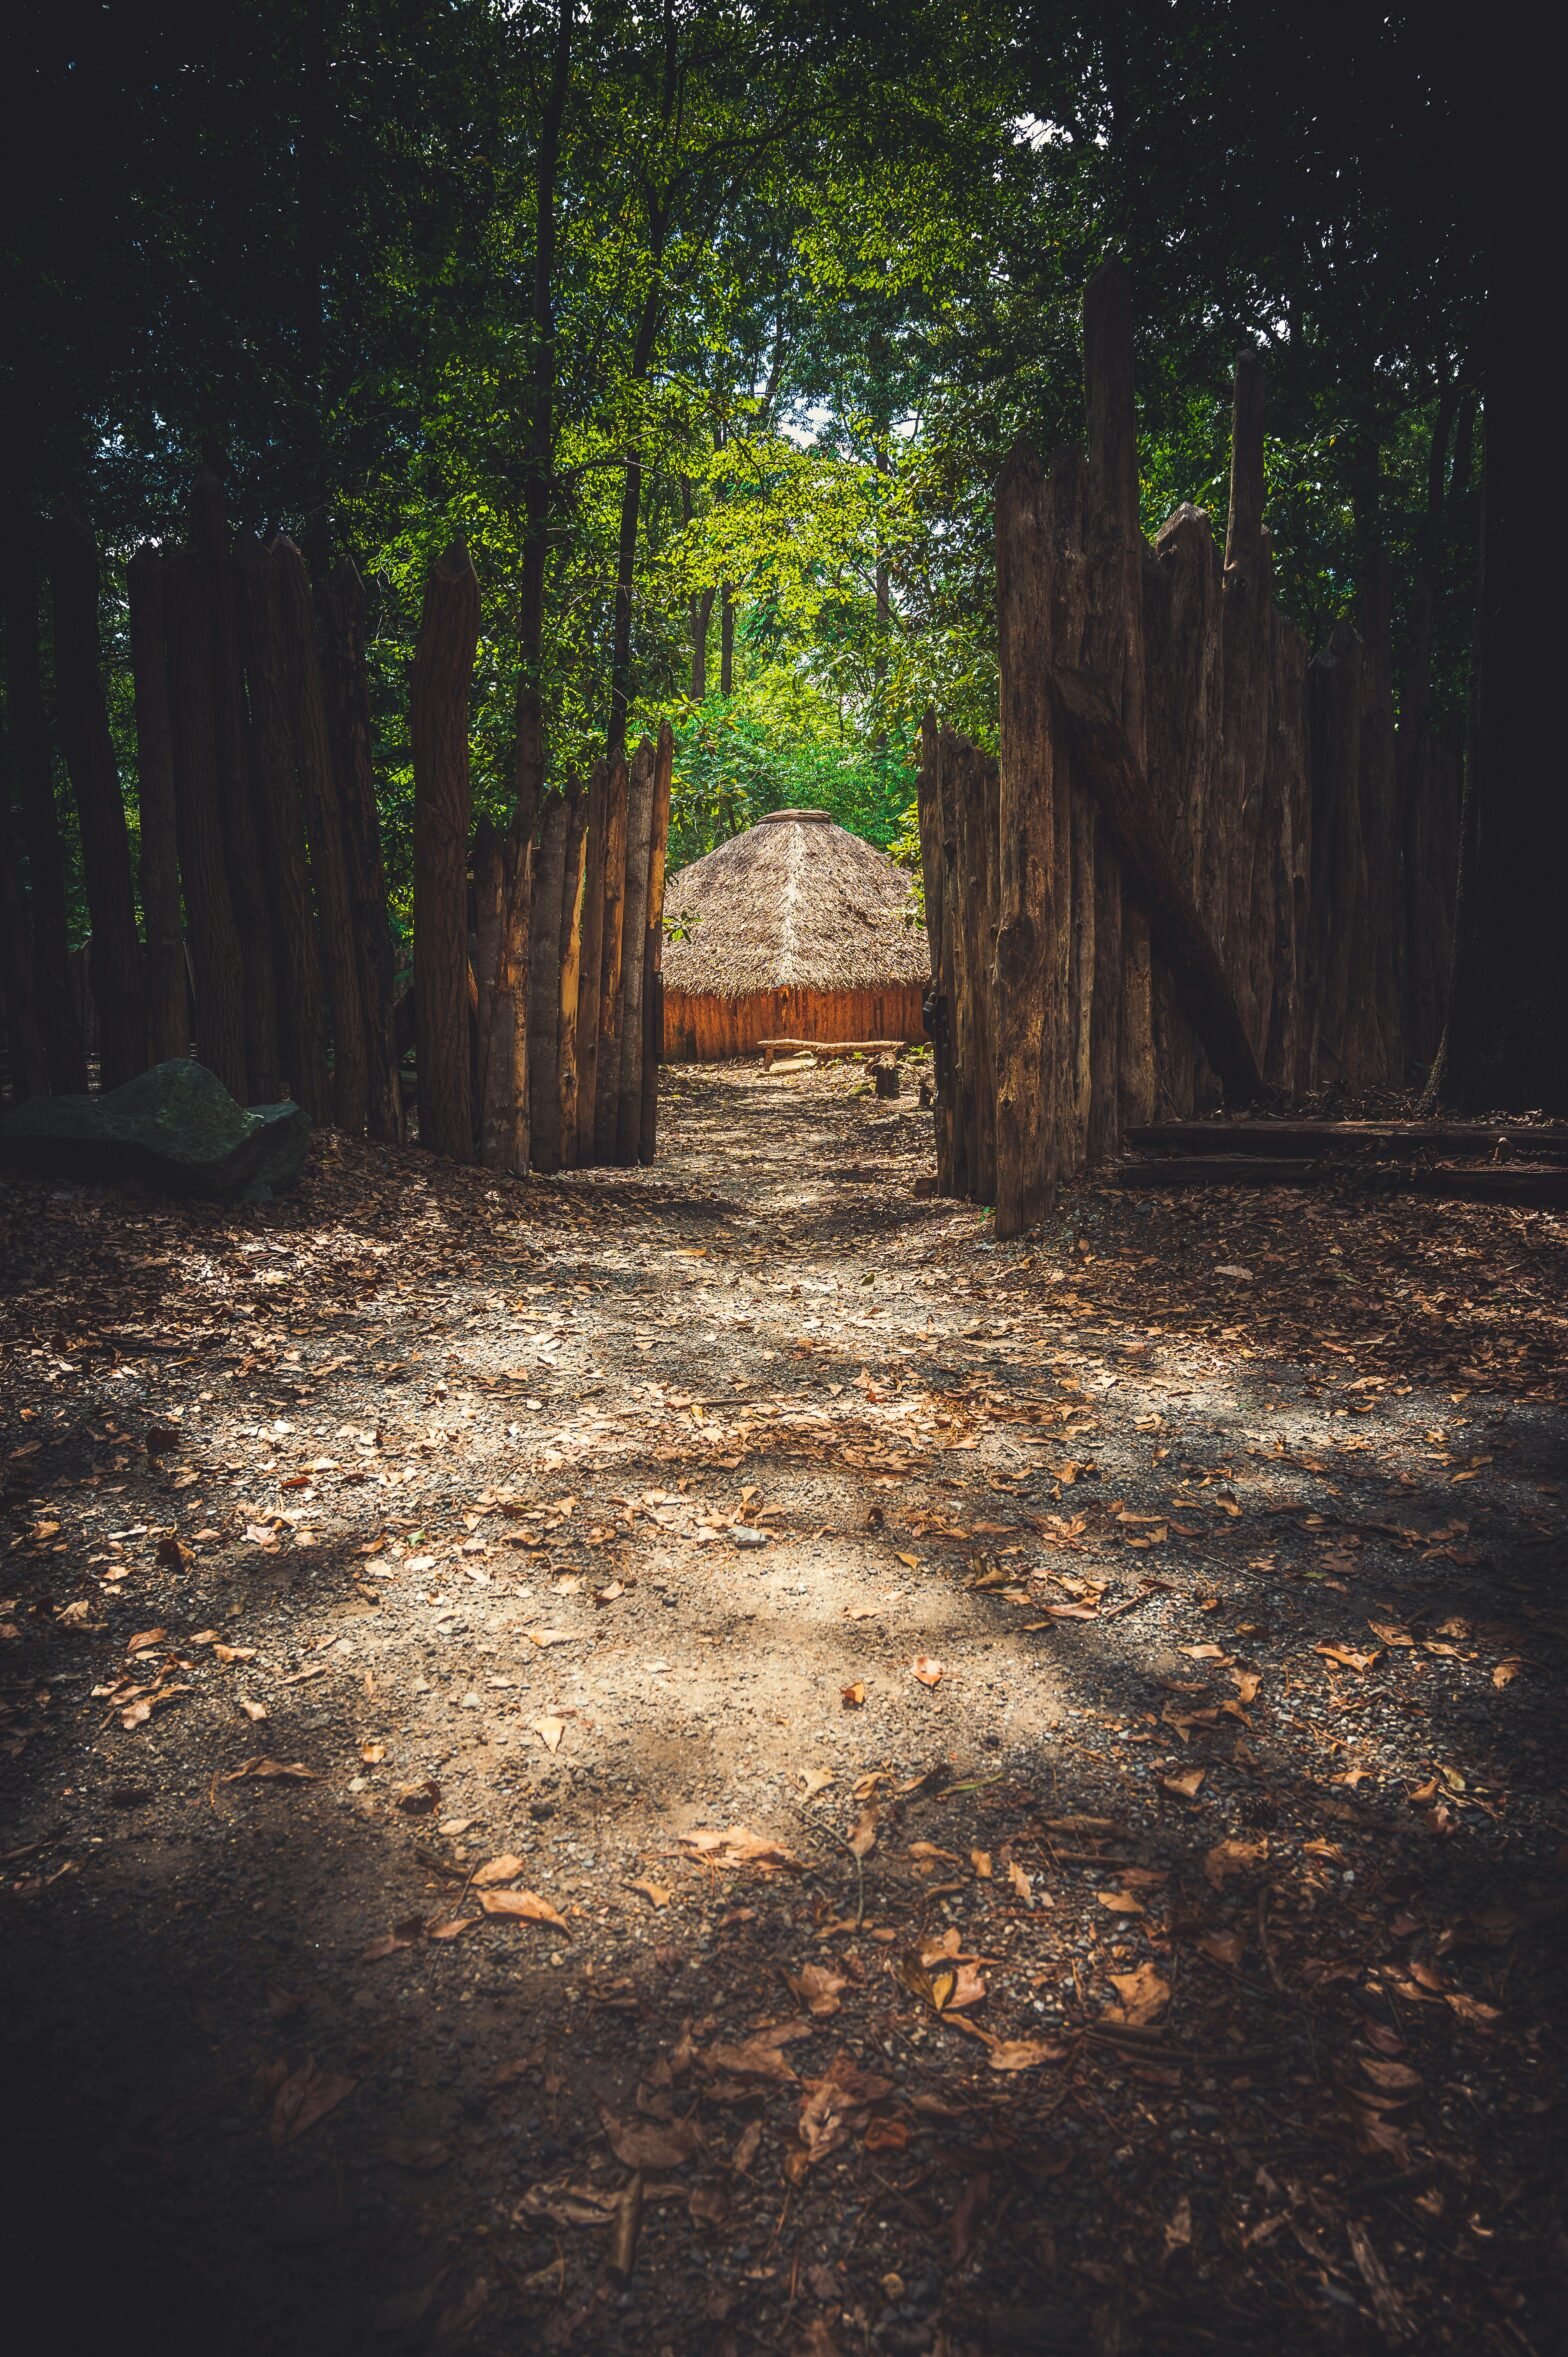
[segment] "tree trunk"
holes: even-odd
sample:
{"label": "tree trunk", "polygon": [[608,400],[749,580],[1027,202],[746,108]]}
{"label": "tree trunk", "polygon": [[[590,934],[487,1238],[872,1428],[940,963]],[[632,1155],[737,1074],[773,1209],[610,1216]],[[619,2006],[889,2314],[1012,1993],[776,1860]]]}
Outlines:
{"label": "tree trunk", "polygon": [[103,685],[98,612],[99,573],[97,547],[86,525],[73,515],[56,526],[49,542],[54,635],[55,693],[58,734],[79,815],[85,885],[91,924],[91,983],[98,1012],[101,1086],[113,1088],[146,1069],[148,1061],[145,1001],[128,834]]}
{"label": "tree trunk", "polygon": [[172,727],[165,648],[163,555],[150,543],[137,550],[127,569],[138,776],[140,890],[146,936],[145,972],[149,1051],[154,1063],[189,1056],[192,1038],[184,944],[182,936]]}
{"label": "tree trunk", "polygon": [[[311,588],[303,556],[291,540],[281,536],[274,548],[294,744],[317,903],[334,1052],[333,1098],[335,1125],[352,1136],[364,1132],[369,1112],[369,1069],[356,928],[356,910],[319,664]],[[467,824],[465,812],[460,846],[466,870]]]}
{"label": "tree trunk", "polygon": [[247,538],[237,546],[235,557],[251,718],[252,766],[258,819],[275,917],[287,1076],[290,1093],[320,1126],[330,1125],[333,1112],[320,941],[308,864],[302,802],[290,706],[291,676],[281,582],[282,550]]}
{"label": "tree trunk", "polygon": [[562,884],[569,813],[567,797],[558,795],[547,803],[541,825],[533,887],[527,1013],[527,1053],[531,1133],[530,1160],[534,1168],[551,1174],[561,1167],[557,1086],[559,1031]]}
{"label": "tree trunk", "polygon": [[574,787],[569,798],[564,845],[559,933],[559,968],[556,1019],[556,1143],[559,1167],[575,1167],[577,1160],[579,1075],[578,1071],[584,900],[586,883],[586,835],[589,795],[582,787]]}
{"label": "tree trunk", "polygon": [[716,591],[712,585],[690,600],[692,650],[690,700],[699,705],[707,698],[708,637]]}
{"label": "tree trunk", "polygon": [[3,598],[9,737],[19,796],[21,841],[27,860],[36,1006],[46,1045],[51,1089],[56,1093],[82,1093],[87,1087],[87,1065],[71,992],[64,859],[54,787],[48,720],[43,688],[39,626],[40,587],[34,522],[11,503],[5,513],[0,594]]}
{"label": "tree trunk", "polygon": [[1038,1224],[1050,1206],[1055,1188],[1055,1097],[1060,1049],[1056,979],[1054,724],[1041,651],[1049,645],[1049,535],[1044,477],[1032,450],[1016,443],[998,483],[995,499],[1001,691],[1000,717],[998,922],[996,940],[996,1234],[1008,1238]]}
{"label": "tree trunk", "polygon": [[734,685],[735,607],[732,584],[726,582],[722,585],[720,608],[720,695],[727,701],[732,697]]}
{"label": "tree trunk", "polygon": [[588,792],[584,889],[577,1024],[577,1126],[572,1152],[573,1166],[589,1165],[595,1160],[594,1128],[600,1043],[599,1029],[605,894],[605,840],[608,799],[608,765],[602,760],[594,765]]}
{"label": "tree trunk", "polygon": [[283,1083],[273,916],[257,801],[241,656],[240,582],[232,553],[221,482],[210,468],[198,473],[190,501],[190,545],[207,608],[211,653],[216,791],[225,840],[230,894],[243,965],[248,1102],[277,1102]]}
{"label": "tree trunk", "polygon": [[47,1054],[38,1018],[29,913],[23,893],[12,811],[12,765],[9,735],[0,722],[0,994],[4,1003],[4,1022],[13,1102],[50,1093]]}
{"label": "tree trunk", "polygon": [[650,829],[650,848],[643,1005],[644,1036],[639,1159],[650,1166],[656,1155],[659,1068],[663,1053],[663,917],[667,845],[673,765],[673,734],[668,721],[661,724],[656,747]]}
{"label": "tree trunk", "polygon": [[345,555],[329,574],[319,601],[323,672],[345,845],[364,1023],[370,1135],[394,1143],[403,1133],[393,1018],[395,962],[390,928],[373,759],[366,662],[364,585],[354,563]]}
{"label": "tree trunk", "polygon": [[164,562],[164,614],[182,883],[194,985],[196,1054],[242,1103],[247,1095],[244,965],[232,902],[220,799],[210,583],[207,569],[188,548],[167,555]]}
{"label": "tree trunk", "polygon": [[639,1160],[641,1137],[642,1070],[644,1048],[643,1007],[655,762],[654,749],[645,738],[639,745],[630,765],[627,802],[621,1034],[614,1160],[620,1166],[632,1166]]}
{"label": "tree trunk", "polygon": [[1463,1112],[1568,1112],[1568,932],[1561,906],[1563,876],[1568,867],[1568,795],[1563,791],[1561,734],[1556,711],[1556,606],[1538,590],[1543,417],[1534,298],[1519,281],[1529,264],[1511,248],[1494,276],[1488,303],[1481,534],[1468,770],[1465,788],[1454,969],[1445,1035],[1431,1083],[1434,1102]]}
{"label": "tree trunk", "polygon": [[415,779],[414,830],[414,912],[420,1143],[463,1163],[473,1160],[473,1118],[470,1079],[466,862],[470,819],[469,694],[480,623],[479,583],[462,541],[455,541],[429,571],[411,680],[410,713]]}
{"label": "tree trunk", "polygon": [[619,1100],[623,1005],[622,989],[627,869],[629,780],[626,760],[621,756],[608,765],[607,811],[603,876],[604,906],[601,939],[601,974],[599,1008],[599,1046],[594,1125],[594,1161],[602,1166],[615,1162]]}

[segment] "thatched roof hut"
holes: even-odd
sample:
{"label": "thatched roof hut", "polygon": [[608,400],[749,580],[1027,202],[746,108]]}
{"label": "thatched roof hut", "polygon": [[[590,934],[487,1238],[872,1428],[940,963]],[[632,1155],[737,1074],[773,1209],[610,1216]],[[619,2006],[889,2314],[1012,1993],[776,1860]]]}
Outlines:
{"label": "thatched roof hut", "polygon": [[928,986],[929,952],[908,877],[881,852],[814,810],[781,810],[669,878],[664,919],[681,931],[664,948],[664,1045],[667,1058],[709,1060],[748,1053],[765,1037],[790,1037],[826,1041],[923,1038],[922,999]]}

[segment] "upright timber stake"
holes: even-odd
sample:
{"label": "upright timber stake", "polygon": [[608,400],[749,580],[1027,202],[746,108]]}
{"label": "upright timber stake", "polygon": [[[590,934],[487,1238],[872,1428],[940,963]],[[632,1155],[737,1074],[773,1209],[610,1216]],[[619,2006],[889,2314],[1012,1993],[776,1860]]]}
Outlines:
{"label": "upright timber stake", "polygon": [[619,1106],[622,1023],[622,981],[625,920],[629,779],[625,757],[617,755],[609,765],[603,884],[599,1010],[599,1045],[592,1161],[603,1166],[616,1159],[616,1131]]}
{"label": "upright timber stake", "polygon": [[1034,1226],[1046,1215],[1054,1192],[1055,1094],[1059,1051],[1055,948],[1054,862],[1056,785],[1051,700],[1036,649],[1049,642],[1049,539],[1044,476],[1033,451],[1019,441],[1006,463],[996,493],[997,576],[1002,692],[1000,722],[998,916],[995,983],[996,1143],[996,1234],[1005,1239]]}
{"label": "upright timber stake", "polygon": [[641,1106],[640,1161],[651,1165],[656,1154],[658,1077],[663,1048],[663,912],[667,845],[673,765],[673,734],[668,722],[662,722],[656,747],[650,831],[649,873],[643,998],[644,1043]]}
{"label": "upright timber stake", "polygon": [[139,830],[139,880],[146,936],[145,964],[149,1054],[155,1063],[188,1056],[191,1043],[189,996],[181,924],[173,745],[164,634],[163,554],[154,546],[145,545],[131,558],[127,573],[137,755]]}
{"label": "upright timber stake", "polygon": [[470,1076],[466,864],[471,802],[468,726],[470,684],[480,625],[480,587],[465,547],[459,539],[430,567],[411,682],[411,729],[414,764],[414,925],[420,1139],[430,1149],[465,1163],[473,1159],[473,1120]]}
{"label": "upright timber stake", "polygon": [[146,1068],[148,1063],[145,1001],[125,810],[104,693],[99,631],[99,571],[97,547],[82,520],[70,515],[55,527],[50,544],[56,702],[59,735],[79,814],[85,884],[91,923],[91,984],[98,1013],[101,1085],[113,1088]]}
{"label": "upright timber stake", "polygon": [[588,792],[585,871],[579,974],[577,1028],[577,1117],[573,1165],[584,1166],[594,1162],[594,1127],[600,1040],[599,1035],[601,971],[605,901],[604,889],[605,843],[609,770],[603,759],[594,765]]}
{"label": "upright timber stake", "polygon": [[614,1159],[622,1167],[638,1163],[641,1146],[645,937],[649,899],[651,832],[655,782],[655,753],[645,737],[632,759],[628,782],[620,1064]]}
{"label": "upright timber stake", "polygon": [[531,1166],[547,1173],[562,1167],[557,1088],[562,887],[569,809],[567,798],[559,794],[547,803],[542,820],[532,898],[527,1029]]}

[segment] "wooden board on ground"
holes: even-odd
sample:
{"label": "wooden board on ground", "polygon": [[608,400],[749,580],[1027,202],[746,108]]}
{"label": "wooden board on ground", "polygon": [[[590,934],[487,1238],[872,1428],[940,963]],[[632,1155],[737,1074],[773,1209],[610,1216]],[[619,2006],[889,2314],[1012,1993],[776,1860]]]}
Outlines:
{"label": "wooden board on ground", "polygon": [[806,1053],[822,1059],[861,1054],[901,1056],[909,1043],[899,1040],[815,1041],[798,1038],[765,1038],[757,1042],[766,1068],[770,1068],[776,1055]]}

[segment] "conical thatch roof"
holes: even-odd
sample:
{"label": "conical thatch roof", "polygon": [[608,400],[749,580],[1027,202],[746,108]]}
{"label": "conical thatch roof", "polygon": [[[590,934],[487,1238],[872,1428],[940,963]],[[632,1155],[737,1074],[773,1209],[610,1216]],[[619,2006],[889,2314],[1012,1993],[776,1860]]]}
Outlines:
{"label": "conical thatch roof", "polygon": [[815,810],[781,810],[669,878],[664,919],[684,929],[687,938],[665,941],[663,972],[667,990],[727,997],[791,987],[827,992],[926,982],[930,956],[907,875],[880,851]]}

